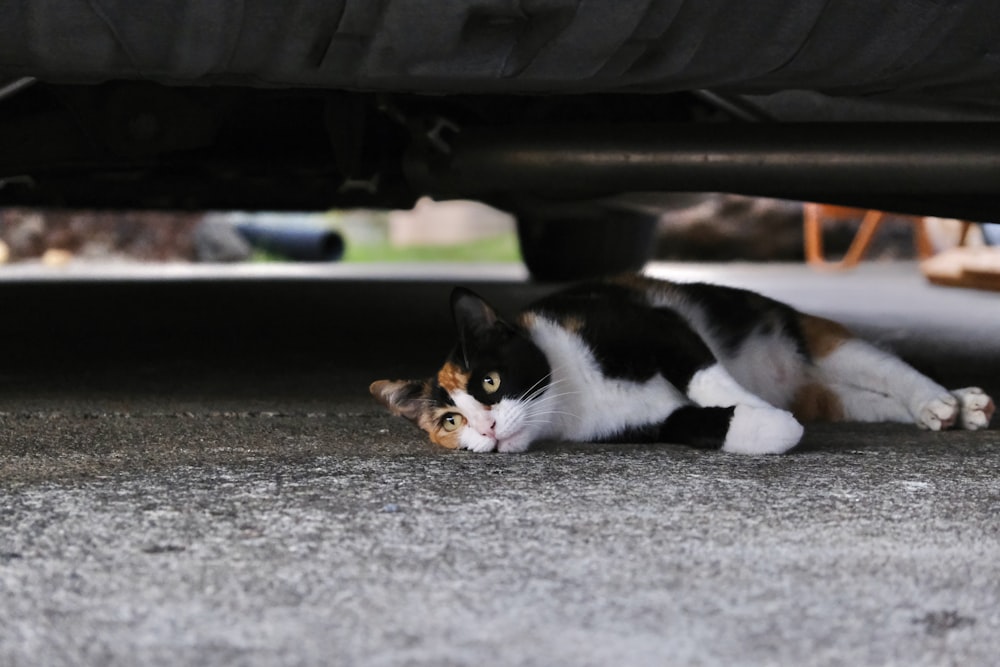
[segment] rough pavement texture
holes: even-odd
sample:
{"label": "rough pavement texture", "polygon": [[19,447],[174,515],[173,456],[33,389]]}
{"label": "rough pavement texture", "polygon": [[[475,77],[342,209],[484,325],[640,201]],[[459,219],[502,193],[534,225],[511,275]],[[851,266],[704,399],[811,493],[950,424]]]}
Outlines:
{"label": "rough pavement texture", "polygon": [[[191,317],[163,334],[185,344],[174,347],[146,338],[123,350],[109,309],[75,339],[104,354],[87,362],[41,364],[38,348],[11,357],[0,395],[0,665],[244,664],[249,665],[608,665],[887,665],[994,665],[1000,647],[1000,431],[928,433],[903,425],[811,425],[802,446],[789,456],[753,458],[680,448],[553,444],[522,455],[481,455],[432,449],[410,425],[380,413],[363,394],[373,375],[429,371],[448,348],[436,324],[419,324],[418,313],[439,312],[445,285],[346,287],[335,281],[318,291],[300,284],[241,293],[203,284],[176,302],[159,298],[160,316],[132,315],[117,330],[155,332],[165,309]],[[926,287],[908,265],[831,278],[792,268],[729,267],[714,274],[840,318],[896,346],[949,381],[982,380],[996,394],[1000,375],[1000,296]],[[64,308],[111,290],[110,302],[123,303],[118,287],[87,286],[45,300]],[[259,309],[281,303],[293,335],[265,326]],[[514,302],[535,289],[516,284],[480,286]],[[379,331],[393,323],[411,339],[389,348]],[[240,326],[257,322],[225,358],[234,318]],[[291,350],[289,340],[335,342],[323,357],[315,344]],[[384,290],[405,294],[387,312]],[[200,332],[220,339],[192,347]],[[312,320],[296,316],[313,299]],[[53,327],[34,340],[58,340]],[[672,268],[683,277],[702,269]],[[336,311],[328,323],[314,313]],[[259,311],[240,319],[252,302]]]}

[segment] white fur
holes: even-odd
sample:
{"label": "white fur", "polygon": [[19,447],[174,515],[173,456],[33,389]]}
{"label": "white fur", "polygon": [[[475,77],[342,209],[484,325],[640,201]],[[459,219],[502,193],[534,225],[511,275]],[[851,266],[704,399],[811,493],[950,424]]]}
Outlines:
{"label": "white fur", "polygon": [[545,354],[552,369],[552,380],[546,395],[552,397],[552,431],[546,436],[570,440],[583,441],[612,436],[623,431],[627,426],[661,422],[680,406],[688,402],[681,392],[660,375],[656,375],[645,382],[639,382],[605,377],[591,350],[577,335],[542,317],[537,317],[530,331],[532,339]]}
{"label": "white fur", "polygon": [[458,390],[449,394],[459,411],[466,417],[469,427],[477,432],[485,435],[487,430],[491,430],[490,426],[493,420],[490,414],[490,410],[481,404],[465,391]]}
{"label": "white fur", "polygon": [[506,398],[491,406],[484,406],[465,392],[455,392],[452,396],[457,408],[468,421],[459,434],[460,448],[478,452],[498,451],[505,452],[518,452],[526,450],[532,442],[552,436],[552,414],[560,407],[554,403],[559,397],[550,395],[549,389],[539,388],[538,392],[529,391],[526,396],[515,399]]}
{"label": "white fur", "polygon": [[804,429],[789,412],[775,408],[756,395],[739,385],[721,364],[716,364],[698,372],[693,376],[688,389],[688,396],[698,404],[705,407],[721,407],[736,406],[722,449],[728,452],[751,455],[783,453],[798,444]]}
{"label": "white fur", "polygon": [[493,451],[497,447],[497,442],[495,438],[484,436],[478,433],[473,429],[466,425],[461,433],[459,438],[460,448],[480,453]]}
{"label": "white fur", "polygon": [[937,431],[947,428],[955,424],[959,416],[959,403],[957,398],[949,393],[933,397],[921,406],[916,415],[916,423],[921,428]]}
{"label": "white fur", "polygon": [[787,335],[777,332],[764,334],[758,331],[750,335],[740,347],[737,356],[728,355],[710,331],[703,333],[710,347],[736,381],[772,406],[784,406],[790,404],[807,373],[808,362],[798,351],[795,343]]}
{"label": "white fur", "polygon": [[753,407],[745,405],[738,405],[735,410],[722,450],[728,452],[748,455],[781,454],[792,448],[800,441],[804,429],[789,412],[769,407]]}
{"label": "white fur", "polygon": [[721,364],[717,363],[695,373],[690,382],[687,391],[688,397],[700,406],[707,407],[727,407],[735,405],[746,405],[756,407],[772,407],[769,403],[746,389],[737,382]]}
{"label": "white fur", "polygon": [[953,390],[952,394],[957,398],[960,406],[959,421],[959,426],[968,430],[978,430],[988,426],[995,409],[994,401],[978,387],[969,387],[961,389]]}
{"label": "white fur", "polygon": [[707,316],[702,306],[697,302],[686,299],[682,291],[667,290],[662,292],[654,292],[649,295],[649,304],[654,307],[669,308],[681,314],[737,383],[770,405],[789,405],[800,385],[802,377],[807,373],[808,362],[797,350],[795,342],[787,335],[780,331],[765,333],[759,330],[751,333],[735,353],[731,352],[718,334],[717,328]]}
{"label": "white fur", "polygon": [[944,388],[920,373],[898,358],[862,340],[852,339],[844,342],[828,355],[817,360],[817,365],[828,385],[834,389],[844,405],[849,418],[867,421],[914,421],[918,426],[932,430],[939,430],[953,424],[959,416],[959,400]]}
{"label": "white fur", "polygon": [[466,392],[459,390],[450,394],[458,411],[465,417],[466,422],[459,434],[460,448],[478,452],[492,451],[496,445],[496,440],[493,436],[492,424],[494,420],[489,409],[481,404]]}
{"label": "white fur", "polygon": [[551,400],[543,393],[530,400],[503,399],[492,408],[496,419],[496,428],[497,450],[503,452],[518,452],[526,450],[534,441],[550,437],[551,425],[551,412],[554,408]]}
{"label": "white fur", "polygon": [[460,448],[478,452],[498,451],[505,452],[523,452],[535,441],[553,436],[552,413],[560,408],[546,390],[517,399],[506,398],[491,406],[483,406],[462,391],[452,395],[457,407],[467,421],[459,435]]}
{"label": "white fur", "polygon": [[887,421],[914,422],[921,428],[936,431],[956,426],[970,430],[977,430],[988,426],[995,407],[992,399],[976,386],[950,391],[925,376],[897,357],[861,340],[853,339],[845,342],[827,356],[816,361],[820,379],[835,391],[843,406],[848,419],[860,421]]}
{"label": "white fur", "polygon": [[460,448],[476,452],[486,452],[493,451],[496,447],[496,438],[481,434],[467,423],[462,429],[459,435]]}

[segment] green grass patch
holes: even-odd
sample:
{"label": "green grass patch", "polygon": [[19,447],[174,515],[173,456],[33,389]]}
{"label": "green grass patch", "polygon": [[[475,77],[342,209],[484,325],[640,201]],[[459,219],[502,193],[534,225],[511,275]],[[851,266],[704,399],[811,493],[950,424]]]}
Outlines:
{"label": "green grass patch", "polygon": [[520,262],[521,256],[516,234],[511,233],[463,244],[442,246],[408,246],[398,247],[385,243],[357,244],[348,242],[343,261],[348,262]]}

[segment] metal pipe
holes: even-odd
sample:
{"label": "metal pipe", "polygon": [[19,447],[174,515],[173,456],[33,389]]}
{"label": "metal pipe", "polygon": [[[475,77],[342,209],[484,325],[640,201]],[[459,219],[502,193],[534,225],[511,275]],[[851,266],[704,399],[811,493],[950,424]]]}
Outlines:
{"label": "metal pipe", "polygon": [[296,261],[325,262],[338,261],[343,256],[345,248],[343,237],[336,231],[323,228],[301,227],[273,224],[248,223],[235,225],[236,230],[252,245]]}
{"label": "metal pipe", "polygon": [[0,100],[13,96],[22,90],[34,84],[38,80],[33,77],[23,77],[0,86]]}
{"label": "metal pipe", "polygon": [[915,196],[1000,194],[1000,123],[790,124],[746,124],[570,125],[547,127],[465,129],[455,137],[449,153],[412,153],[407,160],[408,175],[417,189],[436,195],[485,196],[510,192],[528,192],[555,197],[643,191],[727,191],[807,199],[818,194]]}

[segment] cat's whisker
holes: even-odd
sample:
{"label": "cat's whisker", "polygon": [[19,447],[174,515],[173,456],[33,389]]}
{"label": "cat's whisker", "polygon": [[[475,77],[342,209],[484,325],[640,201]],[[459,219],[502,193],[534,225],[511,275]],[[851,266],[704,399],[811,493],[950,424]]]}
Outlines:
{"label": "cat's whisker", "polygon": [[529,398],[529,400],[542,400],[554,397],[558,397],[581,393],[578,391],[570,391],[548,392],[554,385],[550,385],[544,392],[537,392],[536,394]]}
{"label": "cat's whisker", "polygon": [[579,391],[573,390],[575,391],[570,391],[560,392],[552,394],[546,394],[542,395],[542,398],[548,398],[554,396],[556,397],[582,393]]}
{"label": "cat's whisker", "polygon": [[539,384],[552,375],[552,373],[550,372],[525,392],[521,396],[518,400],[521,401],[531,401],[542,395],[557,385],[566,381],[565,379],[556,380],[538,388]]}
{"label": "cat's whisker", "polygon": [[[544,383],[547,379],[551,377],[552,373],[551,371],[543,376],[526,390],[522,394],[519,400],[523,399],[533,392],[540,384]],[[539,390],[544,391],[547,387],[552,385],[546,385]]]}
{"label": "cat's whisker", "polygon": [[538,416],[557,415],[555,414],[570,416],[570,417],[579,418],[579,416],[574,413],[568,411],[556,410],[551,410],[535,413],[531,416]]}
{"label": "cat's whisker", "polygon": [[579,416],[571,412],[563,410],[533,410],[527,413],[527,416],[531,418],[542,417],[549,415],[563,415],[572,417],[579,420]]}
{"label": "cat's whisker", "polygon": [[555,394],[543,396],[532,400],[530,404],[537,405],[543,405],[549,402],[555,401],[563,397],[580,394],[582,392],[574,391],[569,392],[563,392]]}
{"label": "cat's whisker", "polygon": [[536,400],[539,396],[543,396],[550,386],[545,387],[537,390],[527,395],[523,395],[518,399],[519,401],[528,402]]}
{"label": "cat's whisker", "polygon": [[552,423],[552,415],[560,414],[564,416],[573,418],[574,419],[578,419],[577,415],[567,412],[547,412],[537,417],[537,419],[529,417],[525,417],[521,422],[523,424],[545,424],[547,425]]}

